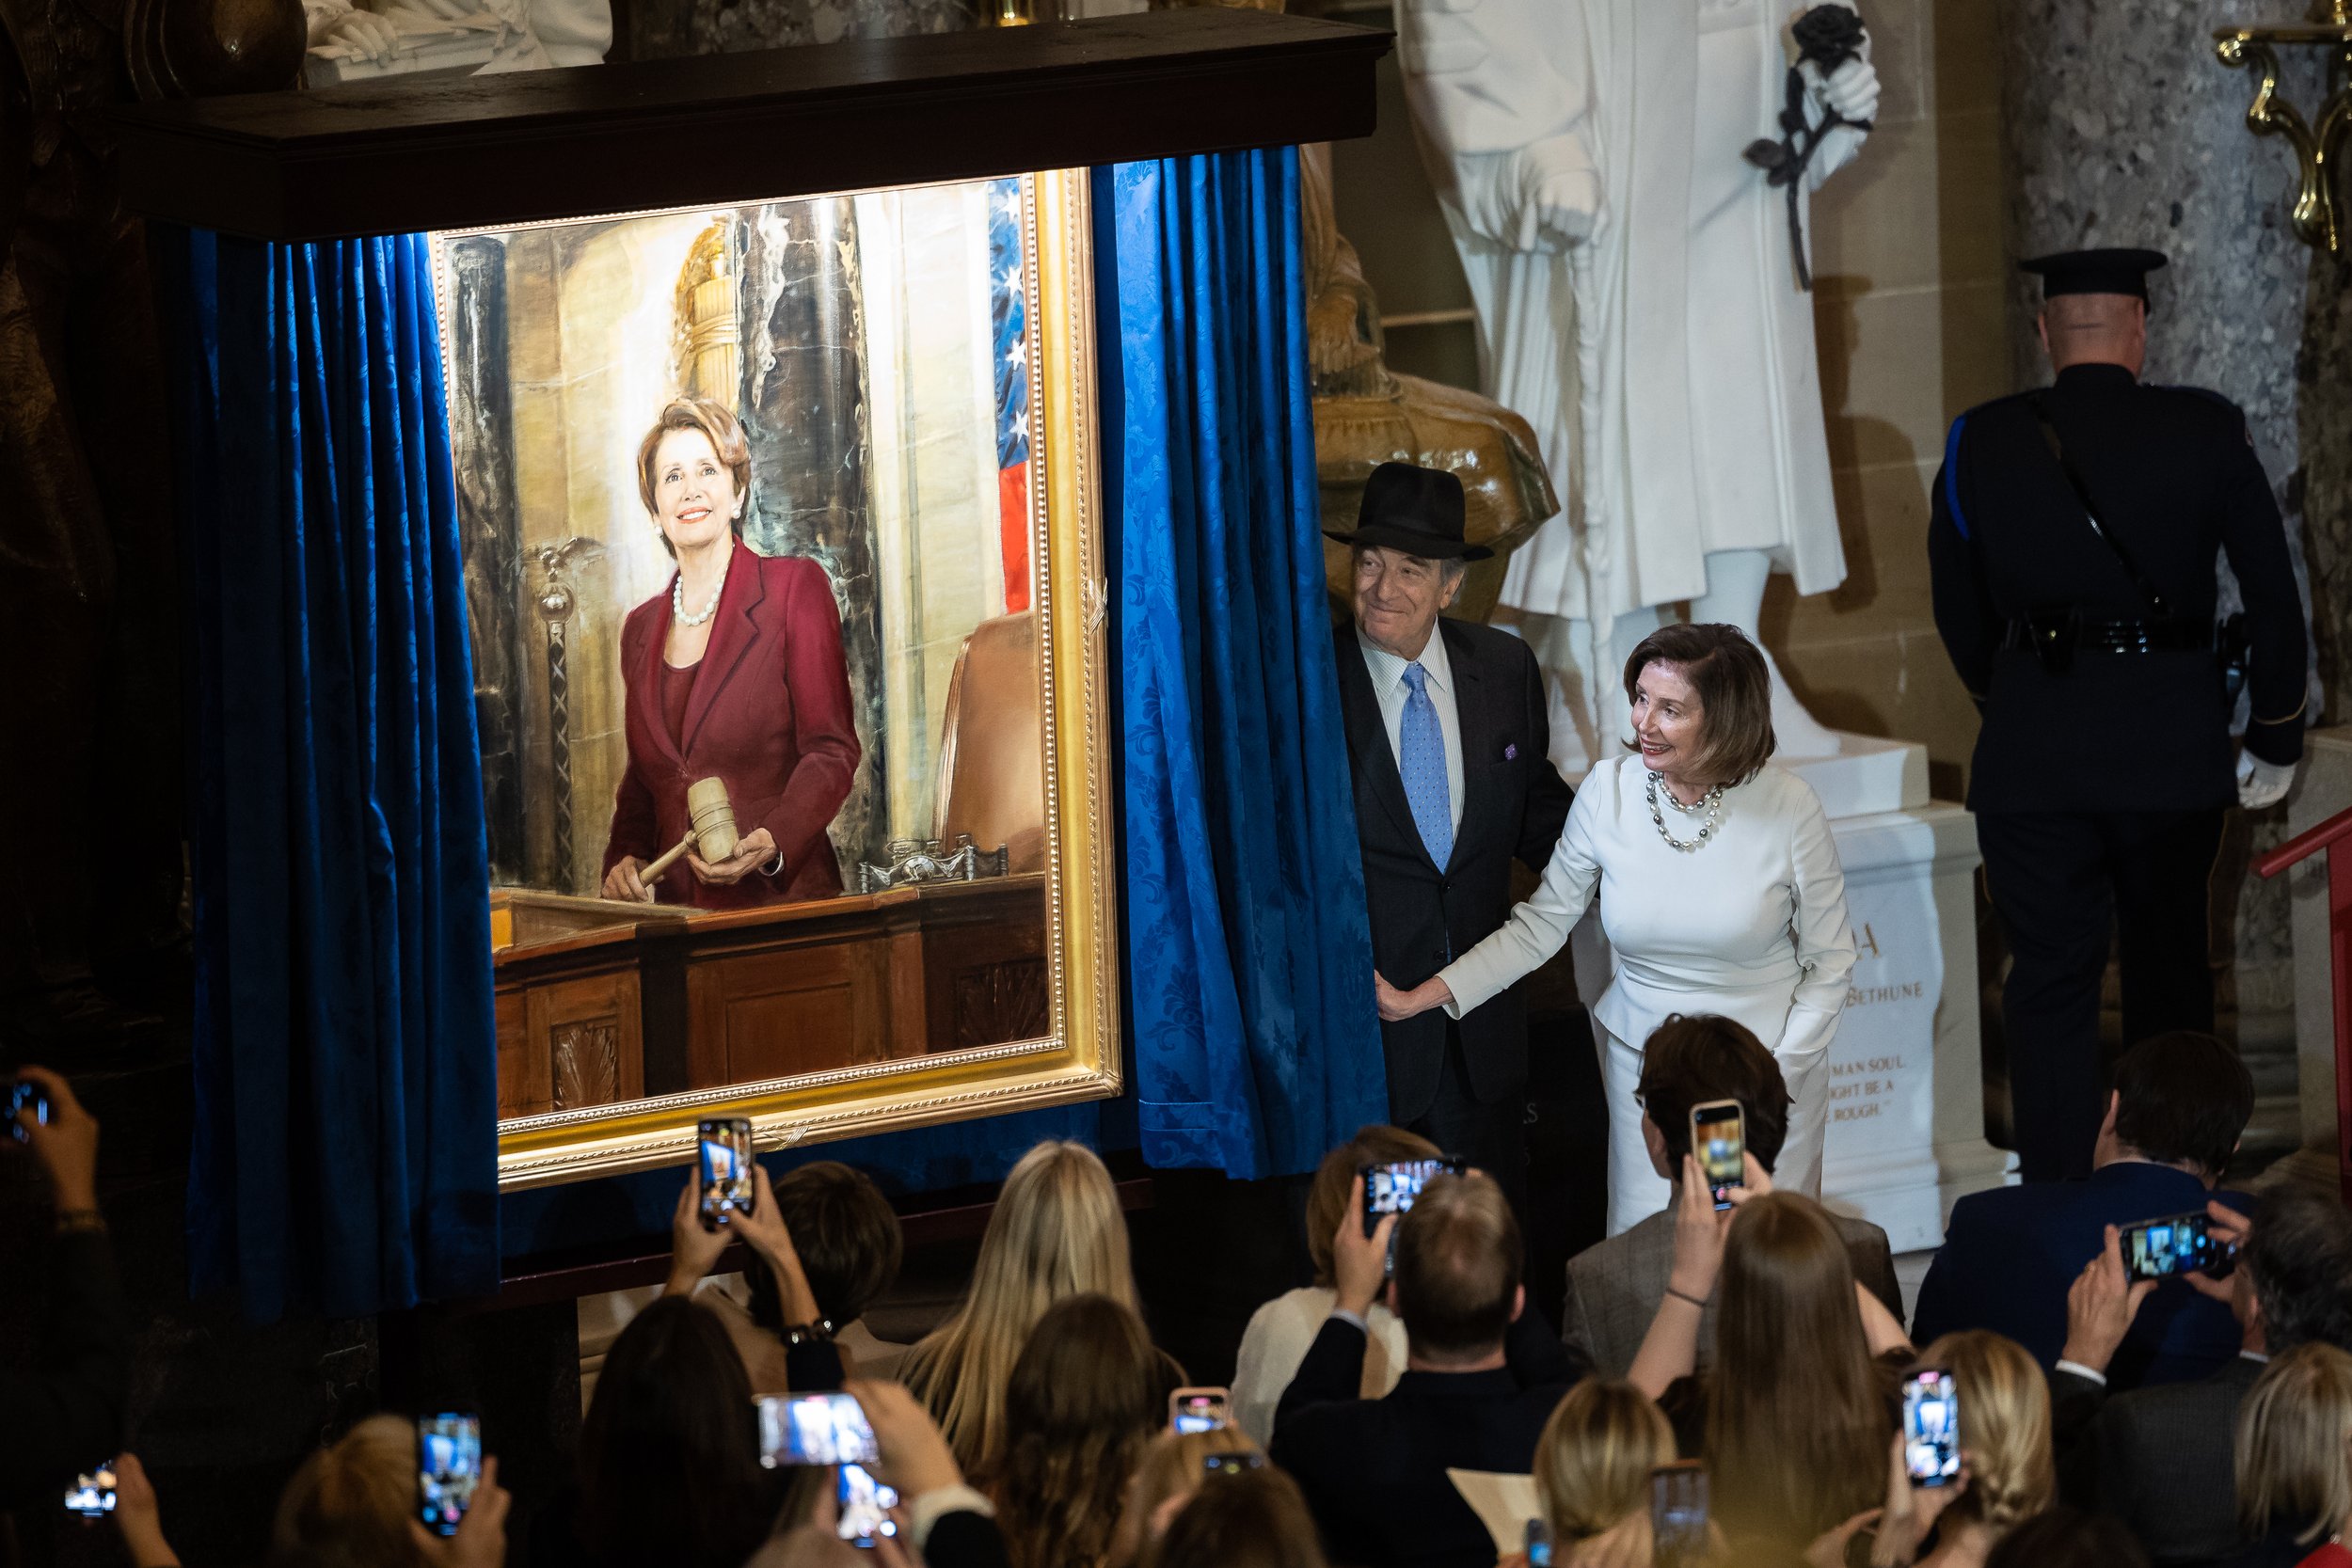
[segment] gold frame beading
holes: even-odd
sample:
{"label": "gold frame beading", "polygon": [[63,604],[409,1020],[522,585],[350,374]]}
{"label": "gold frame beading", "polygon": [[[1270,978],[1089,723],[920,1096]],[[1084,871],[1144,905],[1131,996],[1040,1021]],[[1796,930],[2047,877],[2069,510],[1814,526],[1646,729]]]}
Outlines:
{"label": "gold frame beading", "polygon": [[[687,1164],[694,1155],[697,1120],[717,1114],[749,1117],[757,1148],[766,1150],[1113,1096],[1123,1086],[1120,1035],[1115,817],[1111,801],[1105,570],[1101,535],[1091,230],[1087,171],[1075,168],[1027,175],[1027,276],[1037,372],[1030,378],[1032,553],[1046,744],[1047,929],[1053,1033],[1047,1037],[502,1120],[499,1131],[499,1185],[516,1190]],[[469,230],[433,234],[437,277],[445,277],[442,245]],[[452,339],[442,298],[444,356]]]}

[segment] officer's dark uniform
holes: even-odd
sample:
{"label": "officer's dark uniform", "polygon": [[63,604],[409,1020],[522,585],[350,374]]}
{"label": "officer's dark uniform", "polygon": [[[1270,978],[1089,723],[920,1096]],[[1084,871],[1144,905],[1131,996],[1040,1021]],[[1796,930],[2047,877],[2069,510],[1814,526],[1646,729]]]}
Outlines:
{"label": "officer's dark uniform", "polygon": [[[2084,363],[2063,370],[2051,388],[1983,404],[1954,422],[1932,497],[1930,550],[1936,624],[1961,677],[1983,711],[1967,804],[1976,812],[1989,890],[2014,958],[2003,997],[2016,1140],[2026,1180],[2087,1174],[2106,1099],[2098,1058],[2097,1010],[2111,929],[2120,928],[2122,1023],[2127,1043],[2168,1029],[2212,1029],[2215,1015],[2206,942],[2208,885],[2225,809],[2235,802],[2234,759],[2215,639],[2216,548],[2225,550],[2245,599],[2251,713],[2247,750],[2265,762],[2290,766],[2300,756],[2307,637],[2280,514],[2239,409],[2212,392],[2142,385],[2122,365]],[[2145,293],[2143,274],[2165,260],[2150,252],[2085,252],[2026,264],[2044,275],[2046,293]],[[2093,531],[2091,514],[2122,546],[2130,565]],[[2088,514],[2061,464],[2071,465],[2093,506]]]}

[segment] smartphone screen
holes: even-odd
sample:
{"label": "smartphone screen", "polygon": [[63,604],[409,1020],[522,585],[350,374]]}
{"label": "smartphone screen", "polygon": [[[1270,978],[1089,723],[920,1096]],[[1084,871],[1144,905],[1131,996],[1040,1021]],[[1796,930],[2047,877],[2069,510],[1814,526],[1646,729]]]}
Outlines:
{"label": "smartphone screen", "polygon": [[1551,1536],[1549,1525],[1543,1518],[1533,1518],[1526,1521],[1523,1533],[1523,1547],[1529,1568],[1553,1568],[1554,1555]]}
{"label": "smartphone screen", "polygon": [[871,1548],[879,1538],[896,1537],[898,1526],[888,1513],[898,1502],[897,1491],[877,1480],[861,1463],[845,1463],[840,1465],[837,1483],[838,1522],[835,1530],[840,1539],[858,1548]]}
{"label": "smartphone screen", "polygon": [[482,1459],[479,1417],[469,1412],[442,1412],[419,1418],[418,1499],[420,1518],[426,1528],[444,1537],[454,1535],[470,1504],[479,1478]]}
{"label": "smartphone screen", "polygon": [[1744,1135],[1742,1111],[1737,1101],[1721,1101],[1695,1105],[1691,1112],[1692,1148],[1718,1211],[1731,1207],[1727,1189],[1741,1182],[1744,1177]]}
{"label": "smartphone screen", "polygon": [[1902,1413],[1906,1470],[1915,1486],[1936,1487],[1953,1483],[1959,1477],[1961,1458],[1957,1388],[1950,1371],[1938,1369],[1924,1369],[1906,1377],[1902,1386]]}
{"label": "smartphone screen", "polygon": [[795,1396],[768,1396],[757,1399],[762,1462],[765,1466],[871,1465],[879,1463],[878,1444],[868,1419],[854,1396],[841,1391]]}
{"label": "smartphone screen", "polygon": [[112,1513],[117,1506],[116,1477],[111,1459],[78,1475],[75,1482],[64,1494],[64,1508],[86,1520],[103,1518]]}
{"label": "smartphone screen", "polygon": [[11,1080],[7,1086],[4,1098],[0,1098],[0,1120],[5,1120],[8,1132],[21,1143],[28,1141],[17,1118],[20,1111],[30,1111],[37,1125],[47,1126],[51,1118],[51,1103],[45,1091],[37,1084],[29,1080]]}
{"label": "smartphone screen", "polygon": [[1170,1430],[1179,1434],[1191,1434],[1217,1430],[1230,1425],[1230,1391],[1222,1387],[1188,1387],[1176,1389],[1169,1398]]}
{"label": "smartphone screen", "polygon": [[752,1125],[747,1117],[707,1118],[699,1123],[701,1192],[700,1217],[705,1229],[716,1229],[732,1212],[751,1212],[754,1201]]}
{"label": "smartphone screen", "polygon": [[1363,1219],[1365,1237],[1375,1235],[1380,1216],[1407,1212],[1430,1179],[1442,1175],[1461,1176],[1468,1166],[1459,1157],[1446,1156],[1434,1159],[1368,1164],[1360,1168],[1365,1189]]}
{"label": "smartphone screen", "polygon": [[1709,1552],[1708,1480],[1703,1465],[1695,1461],[1686,1461],[1654,1468],[1651,1474],[1651,1517],[1654,1544],[1654,1562],[1661,1568],[1695,1568],[1706,1560]]}
{"label": "smartphone screen", "polygon": [[2120,1241],[2128,1281],[2159,1280],[2184,1273],[2208,1271],[2215,1262],[2214,1248],[2208,1230],[2209,1217],[2203,1212],[2191,1212],[2137,1223],[2123,1228]]}

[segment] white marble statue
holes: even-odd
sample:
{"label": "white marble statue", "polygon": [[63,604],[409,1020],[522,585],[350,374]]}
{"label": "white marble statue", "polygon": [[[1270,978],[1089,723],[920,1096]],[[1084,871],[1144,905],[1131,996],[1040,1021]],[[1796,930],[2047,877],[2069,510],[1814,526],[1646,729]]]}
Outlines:
{"label": "white marble statue", "polygon": [[[1813,300],[1797,280],[1786,195],[1742,154],[1758,137],[1778,140],[1794,15],[1789,0],[1397,0],[1402,65],[1418,135],[1474,297],[1486,392],[1534,425],[1565,508],[1511,558],[1502,593],[1554,679],[1553,758],[1573,775],[1612,754],[1626,730],[1617,678],[1624,657],[1671,605],[1756,632],[1768,573],[1788,571],[1803,594],[1831,590],[1844,578],[1814,341]],[[1812,126],[1874,116],[1880,86],[1866,51],[1827,74],[1805,64],[1804,110]],[[1830,755],[1839,744],[1796,704],[1774,670],[1776,724],[1785,758]],[[1841,125],[1815,150],[1798,199],[1855,155],[1866,133]]]}
{"label": "white marble statue", "polygon": [[466,69],[476,74],[600,63],[612,41],[611,0],[303,0],[310,41],[304,77],[309,86],[429,69]]}

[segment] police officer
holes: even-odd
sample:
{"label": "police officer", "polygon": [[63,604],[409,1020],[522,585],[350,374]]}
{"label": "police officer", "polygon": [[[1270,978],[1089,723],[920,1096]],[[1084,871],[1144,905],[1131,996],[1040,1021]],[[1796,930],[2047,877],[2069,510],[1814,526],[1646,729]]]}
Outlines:
{"label": "police officer", "polygon": [[[2280,515],[2240,409],[2210,391],[2143,385],[2148,274],[2167,261],[2152,250],[2092,250],[2026,261],[2044,281],[2041,328],[2056,384],[1974,408],[1953,424],[1932,496],[1930,553],[1937,629],[1982,715],[1970,790],[1993,903],[2013,957],[2003,996],[2016,1145],[2027,1181],[2087,1175],[2106,1103],[2099,1055],[2097,1006],[2112,930],[2119,936],[2123,1037],[2128,1043],[2167,1029],[2211,1030],[2215,1012],[2207,949],[2208,884],[2227,805],[2268,806],[2284,798],[2302,749],[2307,634]],[[2243,620],[2217,626],[2216,548],[2225,552],[2246,602]],[[2238,680],[2250,690],[2250,725],[2235,760],[2229,727]]]}

